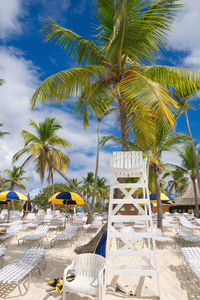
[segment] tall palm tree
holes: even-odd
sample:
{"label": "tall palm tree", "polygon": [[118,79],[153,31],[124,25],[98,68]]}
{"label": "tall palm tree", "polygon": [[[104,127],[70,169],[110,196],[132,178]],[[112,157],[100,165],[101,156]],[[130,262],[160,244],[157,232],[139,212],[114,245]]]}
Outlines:
{"label": "tall palm tree", "polygon": [[[189,175],[193,185],[195,201],[195,213],[194,211],[195,216],[198,216],[199,214],[199,206],[197,193],[196,182],[196,172],[192,146],[193,145],[189,144],[184,146],[184,148],[180,150],[178,150],[180,156],[182,160],[181,161],[181,165],[182,167],[188,175]],[[198,150],[197,155],[198,163],[200,166],[200,153]]]}
{"label": "tall palm tree", "polygon": [[21,192],[21,190],[26,190],[26,188],[24,184],[21,182],[24,180],[29,181],[30,179],[31,178],[27,177],[22,176],[27,172],[24,170],[20,168],[22,167],[19,167],[13,166],[13,168],[12,170],[8,169],[5,170],[7,177],[5,180],[8,185],[9,183],[9,190],[13,191],[15,187],[16,188],[19,188]]}
{"label": "tall palm tree", "polygon": [[65,149],[71,147],[71,144],[66,140],[56,135],[57,131],[63,128],[55,118],[46,117],[44,121],[37,123],[33,120],[30,121],[29,125],[35,128],[36,134],[24,130],[20,133],[23,138],[25,143],[25,147],[17,152],[14,156],[13,159],[14,162],[18,160],[21,157],[28,154],[28,156],[25,160],[21,168],[23,169],[29,161],[33,160],[35,165],[36,172],[40,175],[41,182],[43,182],[46,170],[48,170],[48,182],[51,180],[53,187],[53,164],[63,171],[64,171],[68,165],[70,160],[68,156],[63,153],[59,148],[61,147]]}
{"label": "tall palm tree", "polygon": [[[1,139],[6,135],[10,133],[8,132],[4,132],[0,130],[0,139]],[[2,179],[0,177],[0,185],[3,192],[5,189],[4,184]],[[1,78],[0,80],[0,85],[4,84],[3,83],[3,81]],[[2,125],[4,124],[0,123],[0,127],[4,126]]]}
{"label": "tall palm tree", "polygon": [[42,30],[45,41],[53,40],[75,59],[79,67],[64,70],[51,76],[42,82],[35,92],[31,100],[33,109],[37,101],[43,103],[59,103],[73,96],[78,96],[78,102],[86,97],[88,103],[98,106],[98,110],[103,110],[105,102],[114,102],[119,109],[122,143],[122,151],[129,149],[129,131],[133,130],[139,142],[141,137],[140,133],[142,128],[144,138],[151,141],[154,137],[153,133],[156,129],[155,122],[161,120],[166,129],[172,129],[174,122],[174,112],[178,107],[177,102],[169,95],[167,90],[178,85],[182,91],[187,90],[194,94],[197,90],[200,79],[200,73],[183,68],[151,65],[152,60],[165,46],[165,38],[180,8],[179,1],[152,0],[148,1],[138,0],[96,0],[97,33],[96,42],[84,38],[70,30],[60,26],[50,19],[46,23]]}
{"label": "tall palm tree", "polygon": [[171,193],[175,192],[175,196],[176,196],[182,192],[184,188],[188,183],[189,180],[188,177],[185,176],[185,170],[179,166],[175,166],[175,168],[174,170],[165,172],[164,176],[163,174],[163,179],[164,179],[169,176],[172,178],[168,181],[168,184],[166,188],[166,189],[169,194],[173,194]]}

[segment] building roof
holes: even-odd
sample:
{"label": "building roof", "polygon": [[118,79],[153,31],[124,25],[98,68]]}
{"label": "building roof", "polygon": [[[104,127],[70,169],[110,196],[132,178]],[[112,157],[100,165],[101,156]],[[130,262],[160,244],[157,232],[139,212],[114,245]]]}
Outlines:
{"label": "building roof", "polygon": [[[175,203],[175,205],[195,205],[194,192],[193,185],[191,181],[190,181],[186,187],[185,187],[183,191],[179,196],[174,199]],[[199,203],[200,205],[200,195],[197,183],[196,182],[197,194]]]}

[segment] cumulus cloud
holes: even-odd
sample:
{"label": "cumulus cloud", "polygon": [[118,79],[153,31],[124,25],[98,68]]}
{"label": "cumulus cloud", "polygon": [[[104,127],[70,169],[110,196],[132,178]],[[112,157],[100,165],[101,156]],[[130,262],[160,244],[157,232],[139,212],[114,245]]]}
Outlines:
{"label": "cumulus cloud", "polygon": [[170,35],[168,42],[171,48],[180,51],[185,51],[186,55],[183,56],[183,63],[188,67],[199,69],[200,67],[200,33],[199,29],[200,25],[200,0],[183,0],[181,1],[185,6],[181,10],[177,19],[177,21],[174,25],[174,29]]}
{"label": "cumulus cloud", "polygon": [[24,13],[23,10],[22,4],[22,0],[8,0],[10,1],[5,0],[1,0],[0,3],[0,38],[4,38],[8,37],[8,35],[21,32],[20,18],[22,18]]}
{"label": "cumulus cloud", "polygon": [[[57,133],[71,142],[73,149],[67,152],[71,159],[70,168],[66,171],[69,178],[76,177],[86,176],[87,172],[95,170],[95,159],[97,143],[97,125],[95,121],[91,121],[91,125],[87,130],[83,130],[82,121],[76,119],[74,115],[69,111],[49,106],[40,107],[33,111],[30,108],[30,99],[39,83],[39,69],[30,61],[24,59],[23,54],[15,48],[0,47],[0,71],[1,77],[5,79],[5,83],[0,89],[0,101],[1,105],[0,116],[0,120],[4,125],[3,130],[12,133],[0,141],[0,152],[1,170],[7,168],[11,168],[12,157],[19,149],[23,148],[23,141],[20,136],[20,131],[24,129],[30,131],[34,130],[28,126],[30,117],[39,122],[48,116],[57,118],[63,126],[63,130]],[[29,164],[27,168],[27,175],[32,179],[27,184],[27,191],[35,190],[42,187],[39,176],[35,171],[33,165]],[[108,161],[110,154],[104,150],[100,155],[100,163],[99,172],[100,176],[104,176],[110,179],[110,169]],[[109,127],[106,121],[102,127],[102,135],[106,135]],[[55,181],[59,182],[63,181],[60,176],[55,174]],[[17,164],[23,163],[21,159]]]}

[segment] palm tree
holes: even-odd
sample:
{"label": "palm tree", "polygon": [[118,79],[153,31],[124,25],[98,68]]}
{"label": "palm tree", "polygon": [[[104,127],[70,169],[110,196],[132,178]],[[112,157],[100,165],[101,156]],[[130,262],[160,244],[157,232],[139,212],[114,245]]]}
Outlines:
{"label": "palm tree", "polygon": [[51,76],[42,82],[33,95],[31,102],[33,109],[37,101],[44,103],[59,103],[73,96],[78,96],[78,102],[85,98],[92,105],[98,107],[99,111],[103,110],[105,103],[114,102],[119,109],[122,143],[122,151],[129,149],[129,131],[133,130],[139,143],[141,137],[140,133],[142,128],[145,139],[152,141],[156,129],[155,122],[160,121],[166,129],[172,129],[174,122],[174,112],[178,107],[177,102],[168,94],[167,89],[179,85],[182,91],[196,92],[200,79],[200,73],[183,68],[151,65],[151,61],[155,54],[160,53],[165,45],[165,38],[181,6],[177,4],[179,0],[169,1],[160,0],[156,1],[110,0],[96,0],[96,15],[98,23],[96,36],[97,44],[93,41],[84,38],[70,30],[60,26],[50,19],[42,29],[42,33],[46,41],[53,40],[76,59],[77,67],[61,71]]}
{"label": "palm tree", "polygon": [[[8,132],[4,132],[0,130],[0,139],[1,139],[6,135],[10,133]],[[5,190],[3,181],[0,177],[0,185],[3,192]],[[3,81],[1,78],[0,80],[0,85],[4,84],[3,83]],[[4,126],[2,125],[4,124],[0,123],[0,127]]]}
{"label": "palm tree", "polygon": [[[94,176],[93,172],[88,172],[87,177],[82,177],[82,188],[81,188],[85,197],[86,197],[88,203],[89,198],[91,198],[93,189],[94,189]],[[92,202],[90,206],[91,210],[92,211],[93,211]]]}
{"label": "palm tree", "polygon": [[26,190],[26,187],[22,183],[23,180],[29,181],[30,179],[31,178],[27,177],[22,176],[27,172],[24,170],[20,168],[22,167],[19,167],[13,166],[13,168],[12,170],[8,169],[5,170],[7,177],[5,180],[6,183],[9,184],[9,190],[13,191],[15,187],[16,188],[18,188],[21,190]]}
{"label": "palm tree", "polygon": [[[182,168],[186,171],[184,172],[189,175],[193,185],[195,200],[195,213],[194,211],[195,216],[198,216],[199,214],[199,206],[197,193],[196,182],[196,172],[194,159],[193,154],[192,144],[189,144],[184,146],[184,148],[180,150],[178,150],[180,156],[182,160],[181,163]],[[198,164],[200,164],[200,154],[199,150],[197,154]]]}
{"label": "palm tree", "polygon": [[169,194],[172,194],[174,190],[176,196],[182,192],[184,188],[187,184],[189,180],[188,177],[185,177],[185,170],[179,166],[175,166],[175,168],[174,170],[165,172],[164,176],[163,174],[163,179],[164,179],[169,176],[172,178],[168,181],[168,184],[166,188],[166,189]]}
{"label": "palm tree", "polygon": [[106,184],[106,178],[104,177],[98,177],[97,179],[96,198],[98,199],[100,210],[101,208],[101,212],[105,207],[105,201],[106,197],[108,200],[109,196],[109,193],[110,189],[109,185]]}
{"label": "palm tree", "polygon": [[25,147],[16,153],[13,158],[13,161],[17,161],[20,157],[28,154],[28,156],[25,160],[21,168],[23,169],[27,163],[32,160],[34,161],[36,171],[40,176],[41,182],[43,182],[46,170],[48,170],[48,183],[51,179],[52,186],[53,188],[53,165],[57,166],[57,167],[63,171],[65,170],[69,163],[69,157],[60,150],[55,147],[71,148],[71,144],[66,140],[56,135],[57,131],[63,127],[57,122],[55,118],[51,118],[47,117],[43,122],[39,122],[38,124],[33,120],[30,121],[29,125],[35,128],[36,134],[34,134],[24,130],[21,133],[25,143]]}

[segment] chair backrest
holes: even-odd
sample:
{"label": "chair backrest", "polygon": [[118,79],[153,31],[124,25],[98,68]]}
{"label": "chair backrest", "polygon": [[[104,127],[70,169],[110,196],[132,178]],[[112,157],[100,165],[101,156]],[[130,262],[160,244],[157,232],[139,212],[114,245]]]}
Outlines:
{"label": "chair backrest", "polygon": [[86,278],[90,278],[97,279],[99,274],[99,271],[104,267],[105,263],[105,258],[102,256],[96,254],[90,253],[83,253],[85,254],[80,254],[75,257],[75,277],[77,276]]}
{"label": "chair backrest", "polygon": [[112,168],[115,169],[131,170],[136,169],[142,169],[144,166],[144,162],[143,158],[142,153],[141,151],[125,151],[121,152],[113,152],[112,161],[111,160]]}

